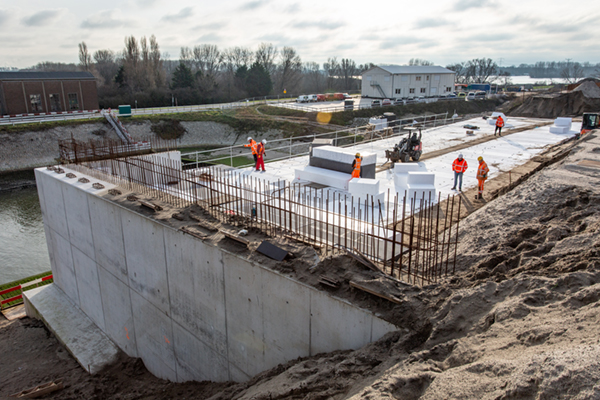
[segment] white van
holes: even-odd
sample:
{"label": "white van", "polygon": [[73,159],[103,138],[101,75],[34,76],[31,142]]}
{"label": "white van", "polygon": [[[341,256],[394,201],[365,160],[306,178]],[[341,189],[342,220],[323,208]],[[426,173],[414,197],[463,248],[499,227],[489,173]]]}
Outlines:
{"label": "white van", "polygon": [[300,103],[309,102],[309,96],[307,95],[300,95],[296,100],[297,103]]}
{"label": "white van", "polygon": [[306,97],[308,97],[308,101],[311,102],[317,102],[317,95],[313,94],[311,94]]}

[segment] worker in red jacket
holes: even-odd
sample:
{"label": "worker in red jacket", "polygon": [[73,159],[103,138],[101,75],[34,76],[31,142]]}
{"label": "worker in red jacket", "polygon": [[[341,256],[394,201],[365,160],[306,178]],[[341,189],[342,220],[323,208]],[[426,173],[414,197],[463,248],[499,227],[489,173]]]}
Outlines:
{"label": "worker in red jacket", "polygon": [[264,157],[265,155],[265,146],[267,142],[264,138],[257,146],[257,156],[256,171],[259,171],[261,167],[263,172],[265,171]]}
{"label": "worker in red jacket", "polygon": [[497,132],[500,137],[501,135],[501,130],[504,125],[504,121],[501,115],[499,115],[496,120],[495,135],[495,137]]}
{"label": "worker in red jacket", "polygon": [[456,190],[457,184],[458,180],[458,190],[461,191],[462,187],[463,173],[467,170],[468,166],[466,160],[464,159],[462,154],[459,154],[457,159],[455,159],[452,165],[452,169],[454,172],[454,185],[451,190]]}
{"label": "worker in red jacket", "polygon": [[484,182],[487,180],[489,169],[485,161],[484,161],[482,156],[478,157],[479,164],[477,172],[477,178],[479,186],[479,192],[477,198],[479,199],[483,199]]}

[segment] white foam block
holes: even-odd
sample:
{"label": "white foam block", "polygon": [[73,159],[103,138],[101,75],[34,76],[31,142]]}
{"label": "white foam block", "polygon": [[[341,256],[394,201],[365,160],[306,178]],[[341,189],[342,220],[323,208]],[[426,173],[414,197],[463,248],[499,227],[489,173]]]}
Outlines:
{"label": "white foam block", "polygon": [[367,195],[372,196],[378,195],[380,191],[380,180],[376,179],[358,178],[354,178],[349,181],[348,190],[352,195],[357,196],[363,198]]}
{"label": "white foam block", "polygon": [[407,192],[407,203],[411,199],[419,200],[422,198],[426,201],[430,201],[434,202],[436,199],[436,191],[434,186],[428,185],[409,185]]}
{"label": "white foam block", "polygon": [[[351,165],[355,158],[356,150],[349,149],[345,148],[341,148],[333,146],[321,146],[313,149],[313,155],[314,157],[327,159],[333,161],[350,164]],[[376,164],[377,157],[375,153],[369,153],[365,152],[360,154],[363,158],[362,165],[367,165]]]}
{"label": "white foam block", "polygon": [[428,185],[435,186],[435,174],[430,172],[420,171],[408,171],[407,183],[410,187],[416,185]]}
{"label": "white foam block", "polygon": [[300,180],[304,180],[321,184],[345,190],[348,190],[348,183],[351,177],[351,174],[310,166],[306,166],[295,170],[295,179]]}
{"label": "white foam block", "polygon": [[560,117],[559,117],[555,119],[554,124],[556,126],[567,126],[570,128],[572,124],[572,118]]}
{"label": "white foam block", "polygon": [[400,163],[400,162],[394,164],[394,173],[397,174],[402,174],[407,173],[410,171],[426,171],[427,169],[425,163],[421,162],[413,163],[415,162],[404,163]]}
{"label": "white foam block", "polygon": [[568,133],[570,130],[570,126],[551,126],[549,129],[550,133],[555,133],[559,134]]}

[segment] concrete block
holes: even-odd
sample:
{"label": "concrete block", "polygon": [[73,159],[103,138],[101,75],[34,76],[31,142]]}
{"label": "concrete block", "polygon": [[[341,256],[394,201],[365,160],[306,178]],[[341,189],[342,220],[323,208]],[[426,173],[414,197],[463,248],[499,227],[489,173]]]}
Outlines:
{"label": "concrete block", "polygon": [[[355,158],[355,154],[357,153],[356,149],[330,146],[322,146],[317,148],[313,149],[313,156],[319,158],[325,159],[351,165]],[[361,165],[365,165],[376,164],[377,158],[376,153],[364,152],[360,152],[363,160]]]}
{"label": "concrete block", "polygon": [[[90,214],[88,206],[88,198],[89,194],[75,187],[71,184],[62,184],[63,197],[65,208],[69,212],[66,212],[69,233],[70,243],[94,260],[95,254],[90,219]],[[77,182],[74,178],[73,181]]]}
{"label": "concrete block", "polygon": [[223,251],[223,261],[225,268],[225,291],[227,319],[228,323],[227,328],[229,362],[248,376],[253,376],[264,370],[266,345],[264,341],[263,287],[262,282],[263,270],[258,266],[244,262],[240,259]]}
{"label": "concrete block", "polygon": [[118,279],[108,271],[101,267],[98,267],[98,274],[100,285],[102,302],[104,313],[105,327],[104,331],[129,357],[138,357],[134,322],[130,294],[130,289],[125,283]]}
{"label": "concrete block", "polygon": [[393,332],[399,329],[398,327],[374,315],[372,321],[371,338],[371,342],[374,342],[380,339],[388,333]]}
{"label": "concrete block", "polygon": [[295,180],[304,180],[322,184],[328,186],[346,190],[348,189],[348,183],[351,177],[350,174],[309,166],[304,167],[299,169],[295,169]]}
{"label": "concrete block", "polygon": [[435,173],[426,172],[418,171],[408,171],[407,183],[410,188],[410,185],[435,185]]}
{"label": "concrete block", "polygon": [[369,120],[369,124],[375,126],[374,131],[378,131],[388,127],[388,122],[386,118],[370,118]]}
{"label": "concrete block", "polygon": [[57,181],[55,176],[51,174],[58,175],[54,172],[44,168],[40,168],[35,170],[37,186],[41,186],[44,194],[44,205],[41,209],[46,211],[43,215],[44,220],[52,230],[56,232],[65,238],[69,237],[66,214],[61,185]]}
{"label": "concrete block", "polygon": [[124,283],[128,282],[127,270],[120,207],[116,206],[104,199],[91,196],[88,200],[96,262]]}
{"label": "concrete block", "polygon": [[[368,343],[371,338],[371,322],[372,315],[366,312],[339,300],[331,298],[325,293],[314,291],[311,294],[311,348],[310,355],[332,351],[332,349],[357,349]],[[324,296],[329,297],[329,299],[323,299]]]}
{"label": "concrete block", "polygon": [[135,329],[136,342],[139,356],[143,360],[146,367],[151,373],[160,378],[175,382],[177,381],[175,356],[173,343],[174,339],[171,319],[159,308],[134,291],[131,291],[131,304],[132,304]]}
{"label": "concrete block", "polygon": [[97,268],[95,261],[90,258],[76,247],[72,247],[73,260],[76,277],[79,296],[79,302],[81,310],[100,328],[105,331],[104,319]]}
{"label": "concrete block", "polygon": [[118,356],[118,349],[94,323],[77,306],[70,302],[67,297],[54,283],[24,292],[24,300],[27,304],[28,316],[35,318],[40,318],[83,368],[91,374],[95,373],[116,361]]}
{"label": "concrete block", "polygon": [[138,214],[131,213],[122,213],[122,222],[128,275],[130,287],[164,312],[170,314],[167,273],[163,232],[163,226]]}
{"label": "concrete block", "polygon": [[562,134],[567,133],[570,131],[570,127],[564,126],[550,126],[549,128],[549,132],[551,133]]}
{"label": "concrete block", "polygon": [[225,300],[222,254],[220,250],[214,246],[205,244],[198,239],[182,232],[165,229],[165,243],[169,282],[169,289],[171,309],[171,315],[174,320],[198,339],[208,345],[218,354],[223,357],[227,357],[227,346]]}
{"label": "concrete block", "polygon": [[176,355],[177,379],[178,382],[194,381],[203,381],[224,382],[230,380],[229,367],[227,358],[216,353],[213,349],[177,323],[173,323],[174,346]]}
{"label": "concrete block", "polygon": [[560,117],[559,117],[554,120],[554,125],[557,126],[568,126],[570,130],[570,128],[572,124],[572,118]]}
{"label": "concrete block", "polygon": [[73,259],[71,246],[67,239],[64,238],[56,232],[49,228],[50,235],[47,238],[51,264],[55,284],[62,289],[75,304],[79,305],[79,296],[78,292],[77,281],[73,264]]}
{"label": "concrete block", "polygon": [[265,359],[264,369],[269,369],[293,359],[307,356],[310,352],[310,321],[311,317],[310,302],[310,297],[312,290],[270,270],[263,270],[262,274],[264,329]]}

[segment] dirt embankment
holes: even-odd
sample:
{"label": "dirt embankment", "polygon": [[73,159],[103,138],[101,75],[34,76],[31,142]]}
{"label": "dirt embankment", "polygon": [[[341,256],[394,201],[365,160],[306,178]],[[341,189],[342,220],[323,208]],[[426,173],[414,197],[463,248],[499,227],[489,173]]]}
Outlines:
{"label": "dirt embankment", "polygon": [[[524,101],[518,97],[512,101],[512,107],[512,108],[506,110],[507,114],[511,116],[545,118],[569,117],[580,116],[585,112],[596,112],[600,111],[600,98],[590,97],[583,91],[572,91],[572,92],[556,94],[534,94],[527,96]],[[504,107],[511,107],[507,103]]]}

